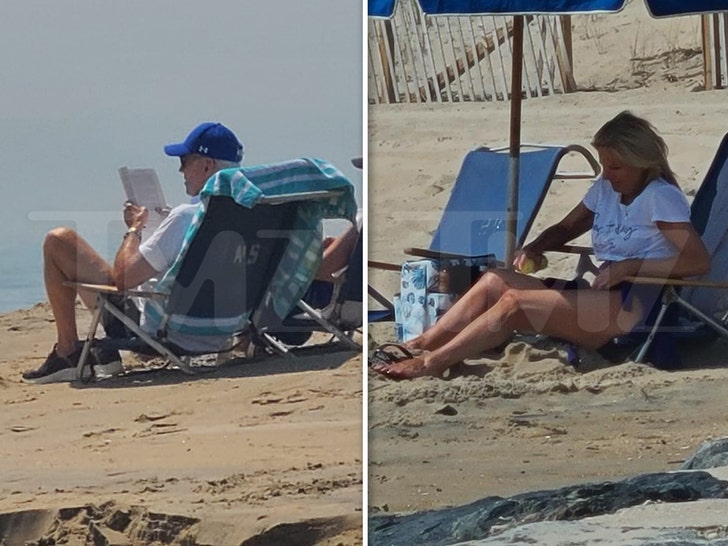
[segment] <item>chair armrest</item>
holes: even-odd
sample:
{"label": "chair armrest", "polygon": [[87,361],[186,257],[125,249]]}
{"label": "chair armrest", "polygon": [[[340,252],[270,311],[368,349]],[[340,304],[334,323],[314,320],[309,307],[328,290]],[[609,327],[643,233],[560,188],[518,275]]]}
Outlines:
{"label": "chair armrest", "polygon": [[576,274],[577,278],[584,278],[585,273],[591,273],[596,276],[600,272],[598,268],[591,258],[594,254],[593,249],[589,247],[577,245],[562,245],[562,246],[551,251],[570,254],[575,254],[579,255],[578,263],[576,269]]}
{"label": "chair armrest", "polygon": [[467,255],[450,253],[414,247],[404,248],[404,253],[409,255],[431,259],[442,259],[465,260],[487,259],[489,265],[496,267],[504,267],[504,263],[496,259],[494,254],[477,255],[473,256]]}
{"label": "chair armrest", "polygon": [[376,269],[392,271],[397,271],[397,272],[401,271],[401,265],[399,265],[383,262],[368,260],[368,267]]}
{"label": "chair armrest", "polygon": [[728,289],[728,283],[721,283],[723,282],[694,280],[687,278],[667,278],[659,277],[637,276],[627,276],[624,280],[636,284],[662,285],[683,286],[689,286],[713,288]]}
{"label": "chair armrest", "polygon": [[448,253],[439,251],[433,251],[428,249],[413,247],[409,247],[404,249],[404,253],[413,256],[435,259],[445,259],[449,258],[456,259],[468,258],[470,257],[459,254]]}
{"label": "chair armrest", "polygon": [[96,284],[67,281],[63,283],[66,286],[73,287],[77,290],[81,289],[92,292],[110,294],[115,294],[132,297],[153,298],[164,298],[170,295],[167,293],[132,289],[126,290],[119,290],[116,286],[110,285]]}

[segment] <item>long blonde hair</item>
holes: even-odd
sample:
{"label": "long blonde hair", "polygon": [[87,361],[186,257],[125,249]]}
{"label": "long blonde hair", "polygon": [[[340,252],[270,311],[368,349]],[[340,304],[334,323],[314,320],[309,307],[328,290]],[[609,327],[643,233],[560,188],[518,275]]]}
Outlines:
{"label": "long blonde hair", "polygon": [[664,140],[648,121],[635,115],[629,111],[623,111],[602,126],[596,133],[591,144],[596,148],[610,148],[625,164],[646,170],[646,183],[661,177],[675,186],[679,186],[674,173],[670,167],[667,159],[668,147]]}

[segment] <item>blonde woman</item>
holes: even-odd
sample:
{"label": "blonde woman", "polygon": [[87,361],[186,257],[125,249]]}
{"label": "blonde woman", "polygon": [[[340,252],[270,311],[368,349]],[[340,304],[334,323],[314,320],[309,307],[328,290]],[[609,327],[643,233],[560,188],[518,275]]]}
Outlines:
{"label": "blonde woman", "polygon": [[526,259],[540,260],[546,251],[554,250],[590,230],[596,258],[604,262],[590,287],[556,289],[539,279],[509,270],[491,270],[485,273],[432,328],[405,345],[413,355],[390,364],[374,363],[372,369],[389,377],[399,379],[441,374],[454,364],[507,342],[515,332],[545,334],[591,349],[599,348],[613,338],[629,332],[643,320],[658,301],[661,287],[632,284],[624,280],[630,276],[683,277],[703,274],[710,268],[710,256],[690,221],[689,205],[667,161],[667,145],[648,121],[625,110],[606,123],[596,134],[592,142],[602,166],[602,173],[585,195],[584,199],[559,222],[550,227],[516,253],[513,264],[517,270]]}

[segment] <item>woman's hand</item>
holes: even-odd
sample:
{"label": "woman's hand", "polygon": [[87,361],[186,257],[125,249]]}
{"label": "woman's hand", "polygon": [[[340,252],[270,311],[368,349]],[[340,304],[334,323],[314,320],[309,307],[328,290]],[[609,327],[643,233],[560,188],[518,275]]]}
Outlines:
{"label": "woman's hand", "polygon": [[634,276],[638,274],[641,260],[635,259],[629,259],[611,263],[599,271],[592,284],[592,288],[599,290],[608,290],[614,286],[624,281],[626,277]]}
{"label": "woman's hand", "polygon": [[532,251],[526,246],[521,249],[514,252],[514,258],[512,263],[513,267],[516,271],[522,271],[524,268],[524,263],[531,259],[534,263],[538,264],[542,263],[544,257],[542,253]]}
{"label": "woman's hand", "polygon": [[140,230],[146,225],[148,217],[148,210],[144,207],[138,206],[128,201],[124,205],[123,213],[124,221],[128,228],[134,227]]}

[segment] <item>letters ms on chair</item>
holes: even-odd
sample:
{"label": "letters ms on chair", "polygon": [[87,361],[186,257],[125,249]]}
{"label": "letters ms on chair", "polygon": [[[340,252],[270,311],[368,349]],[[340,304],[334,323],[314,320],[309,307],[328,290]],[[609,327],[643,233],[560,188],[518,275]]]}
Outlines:
{"label": "letters ms on chair", "polygon": [[[219,197],[211,200],[206,222],[193,240],[188,251],[188,256],[176,278],[176,283],[185,290],[173,290],[167,305],[167,313],[210,319],[224,323],[227,318],[240,317],[240,309],[251,309],[257,307],[265,292],[259,289],[267,285],[286,248],[297,206],[296,202],[279,205],[254,207],[243,214],[235,213],[239,206],[231,197]],[[257,267],[259,263],[270,265],[267,267]],[[274,239],[281,239],[275,245]]]}

